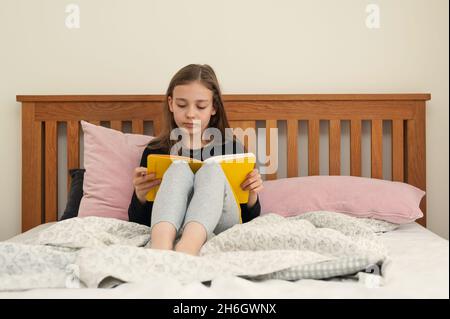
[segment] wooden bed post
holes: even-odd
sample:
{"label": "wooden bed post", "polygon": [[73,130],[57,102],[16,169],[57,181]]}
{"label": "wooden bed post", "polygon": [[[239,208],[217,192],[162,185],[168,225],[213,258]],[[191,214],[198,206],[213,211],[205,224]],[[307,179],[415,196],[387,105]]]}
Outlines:
{"label": "wooden bed post", "polygon": [[[415,101],[415,115],[413,119],[407,121],[407,150],[406,148],[407,154],[406,159],[407,159],[406,182],[425,191],[426,189],[426,160],[425,156],[426,146],[426,122],[425,124],[426,117],[425,101]],[[420,207],[425,216],[417,221],[418,223],[426,227],[426,197],[425,195],[421,202]]]}
{"label": "wooden bed post", "polygon": [[43,223],[42,197],[43,193],[42,184],[42,123],[35,120],[35,103],[31,102],[22,102],[22,175],[28,178],[22,178],[22,232],[23,232]]}

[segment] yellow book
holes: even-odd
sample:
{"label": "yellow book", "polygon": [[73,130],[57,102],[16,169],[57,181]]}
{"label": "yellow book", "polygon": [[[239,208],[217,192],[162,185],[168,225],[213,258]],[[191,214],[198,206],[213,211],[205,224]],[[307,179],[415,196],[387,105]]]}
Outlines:
{"label": "yellow book", "polygon": [[[147,158],[147,173],[156,173],[156,178],[161,179],[163,178],[165,172],[174,160],[182,160],[187,162],[194,173],[204,164],[214,162],[220,164],[230,185],[237,203],[241,204],[248,202],[249,195],[249,191],[244,191],[240,186],[250,172],[254,169],[256,162],[256,156],[252,153],[243,153],[239,154],[234,154],[213,156],[203,161],[182,156],[159,154],[150,154]],[[147,201],[154,201],[159,188],[159,185],[150,190],[146,197]]]}

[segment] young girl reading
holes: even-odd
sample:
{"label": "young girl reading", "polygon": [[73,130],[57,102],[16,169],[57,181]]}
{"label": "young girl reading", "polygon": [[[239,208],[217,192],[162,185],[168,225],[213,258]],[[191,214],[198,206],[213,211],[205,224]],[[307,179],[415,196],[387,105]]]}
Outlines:
{"label": "young girl reading", "polygon": [[[247,204],[237,204],[234,198],[229,184],[219,164],[211,163],[204,165],[194,174],[187,163],[174,160],[165,173],[163,179],[155,179],[154,174],[147,174],[147,155],[152,154],[170,154],[178,141],[171,138],[171,132],[175,129],[182,129],[188,133],[188,143],[183,139],[178,154],[203,160],[213,156],[229,154],[244,153],[244,148],[240,142],[226,134],[225,128],[229,127],[217,78],[212,68],[207,65],[191,64],[178,71],[172,79],[167,90],[164,108],[166,122],[163,126],[162,133],[153,139],[144,151],[141,160],[140,167],[136,167],[133,182],[135,190],[129,208],[129,221],[151,226],[151,249],[169,249],[197,256],[202,246],[212,233],[217,234],[241,222],[247,222],[260,215],[258,194],[262,188],[262,180],[257,168],[248,174],[240,188],[249,191],[249,199]],[[208,128],[215,128],[220,131],[222,138],[205,140],[203,132]],[[156,185],[160,185],[154,202],[146,201],[146,194]],[[179,239],[174,248],[175,238]],[[195,138],[199,133],[201,138]]]}

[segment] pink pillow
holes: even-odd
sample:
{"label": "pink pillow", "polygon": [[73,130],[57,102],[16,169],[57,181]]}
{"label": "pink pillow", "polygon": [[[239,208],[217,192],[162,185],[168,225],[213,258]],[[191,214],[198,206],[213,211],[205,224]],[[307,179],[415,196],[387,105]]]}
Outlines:
{"label": "pink pillow", "polygon": [[134,191],[132,181],[134,169],[139,166],[141,157],[145,147],[153,137],[152,136],[132,134],[126,134],[116,130],[94,125],[84,121],[81,121],[82,128],[84,133],[84,167],[86,170],[84,177],[83,188],[84,193],[80,203],[78,217],[92,216],[96,216],[116,218],[123,220],[128,220],[128,208]]}
{"label": "pink pillow", "polygon": [[261,208],[261,214],[274,213],[284,216],[294,216],[310,211],[317,211],[321,210],[345,213],[351,216],[375,218],[399,224],[412,222],[424,215],[418,206],[425,192],[409,184],[369,178],[346,176],[310,176],[287,178],[263,182],[264,189],[259,193]]}

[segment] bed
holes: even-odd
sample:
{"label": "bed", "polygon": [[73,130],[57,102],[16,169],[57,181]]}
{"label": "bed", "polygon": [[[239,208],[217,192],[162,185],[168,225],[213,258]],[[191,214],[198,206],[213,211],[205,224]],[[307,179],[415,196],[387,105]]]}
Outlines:
{"label": "bed", "polygon": [[[307,121],[308,175],[320,175],[319,145],[320,141],[320,123],[327,120],[329,127],[329,175],[341,175],[341,127],[344,120],[350,122],[350,176],[362,176],[362,121],[370,121],[370,177],[379,179],[383,178],[383,121],[390,121],[392,129],[391,140],[392,149],[390,163],[392,169],[391,180],[407,183],[426,191],[425,148],[425,109],[429,94],[319,94],[315,95],[225,95],[224,99],[230,126],[243,128],[256,127],[259,121],[267,129],[279,127],[282,122],[286,128],[286,151],[287,177],[299,177],[299,121]],[[171,278],[122,284],[113,289],[67,289],[35,289],[18,292],[1,292],[0,297],[27,298],[77,297],[108,298],[124,297],[135,298],[226,298],[235,297],[238,290],[241,298],[448,298],[448,242],[426,229],[426,198],[419,204],[424,216],[415,223],[401,225],[397,229],[380,234],[380,239],[391,253],[390,262],[383,265],[385,274],[382,286],[371,287],[370,278],[356,281],[348,278],[336,278],[332,280],[305,279],[294,281],[271,279],[253,281],[235,276],[216,277],[207,286],[198,281],[183,285]],[[65,122],[67,129],[67,169],[80,168],[80,121],[84,120],[94,124],[108,122],[112,129],[123,130],[125,123],[131,123],[131,133],[143,134],[145,122],[152,122],[154,136],[159,133],[163,119],[161,109],[164,95],[79,95],[75,96],[18,96],[17,100],[22,103],[22,234],[12,238],[8,242],[25,242],[56,223],[58,216],[58,123]],[[265,180],[275,180],[279,177],[276,173],[265,176]],[[268,144],[270,134],[265,135]],[[67,186],[71,183],[68,177]]]}
{"label": "bed", "polygon": [[[139,298],[165,298],[176,299],[180,298],[197,299],[217,298],[232,299],[237,298],[252,299],[267,298],[271,299],[286,298],[304,299],[311,298],[348,298],[353,299],[386,298],[448,298],[448,242],[417,223],[403,225],[397,230],[385,234],[382,239],[392,253],[392,261],[388,266],[386,282],[383,287],[373,287],[350,280],[327,280],[329,281],[307,279],[295,281],[278,280],[274,279],[256,282],[233,276],[223,276],[212,281],[211,285],[206,286],[198,282],[182,285],[176,281],[169,278],[124,284],[112,289],[98,289],[86,288],[81,291],[77,289],[34,289],[17,292],[0,292],[0,298]],[[10,240],[19,242],[34,236],[41,230],[54,223],[46,223],[35,228],[30,232],[19,235]],[[238,290],[240,296],[235,296]]]}

